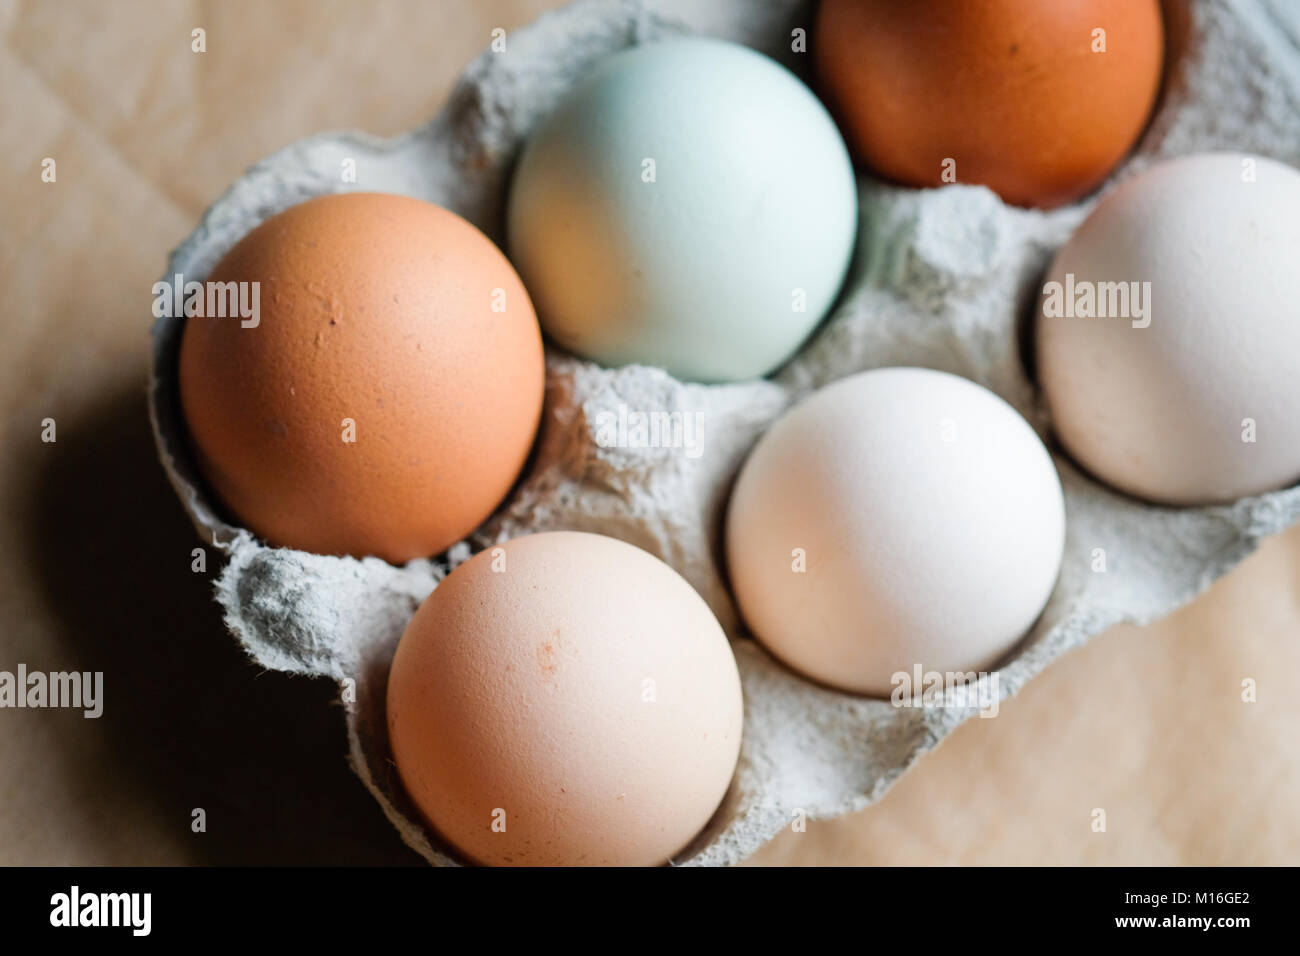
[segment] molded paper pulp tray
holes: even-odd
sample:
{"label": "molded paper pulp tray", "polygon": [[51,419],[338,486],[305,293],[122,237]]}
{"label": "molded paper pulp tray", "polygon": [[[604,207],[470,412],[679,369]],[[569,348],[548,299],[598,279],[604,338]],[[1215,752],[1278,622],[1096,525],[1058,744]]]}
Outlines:
{"label": "molded paper pulp tray", "polygon": [[[683,574],[709,603],[733,641],[747,699],[743,749],[732,791],[707,831],[675,863],[724,864],[742,860],[796,817],[830,818],[874,802],[907,767],[976,711],[977,704],[948,697],[944,706],[908,708],[828,690],[792,674],[745,634],[720,574],[720,529],[731,481],[753,442],[788,405],[819,386],[862,369],[895,365],[927,366],[969,377],[1008,399],[1050,440],[1050,426],[1021,359],[1022,320],[1036,301],[1042,269],[1097,199],[1048,213],[1009,207],[985,188],[965,186],[919,191],[888,186],[859,174],[860,232],[855,262],[837,307],[796,358],[771,379],[716,387],[682,383],[651,367],[605,368],[548,350],[546,401],[535,459],[510,497],[479,532],[444,555],[396,568],[380,560],[328,557],[266,546],[226,521],[202,488],[186,450],[175,389],[181,319],[159,319],[154,328],[150,402],[159,455],[196,528],[228,558],[215,586],[230,629],[260,666],[356,683],[346,714],[352,766],[406,840],[432,863],[454,862],[406,801],[390,759],[385,726],[385,685],[394,647],[416,607],[450,569],[481,547],[521,534],[558,529],[595,531],[624,539],[656,554]],[[193,234],[173,254],[165,274],[201,281],[232,244],[267,217],[316,195],[348,190],[404,193],[447,206],[503,244],[503,208],[512,163],[530,130],[584,70],[619,48],[683,33],[708,34],[752,45],[808,77],[810,55],[791,52],[791,30],[812,28],[813,5],[802,2],[646,2],[586,0],[543,17],[507,38],[507,53],[486,53],[470,64],[446,107],[426,126],[389,142],[358,133],[327,133],[296,143],[250,169],[210,208]],[[1118,622],[1153,620],[1187,602],[1300,514],[1300,487],[1217,507],[1177,509],[1150,507],[1101,486],[1053,449],[1066,494],[1068,530],[1064,562],[1055,592],[1036,627],[1008,656],[987,689],[1007,697],[1056,658]],[[1162,102],[1139,148],[1102,189],[1161,158],[1205,150],[1255,151],[1300,166],[1300,9],[1283,3],[1241,4],[1222,1],[1167,6],[1170,58]],[[690,458],[679,449],[600,447],[596,419],[622,404],[631,409],[700,413],[702,455]],[[1097,547],[1108,555],[1105,574],[1091,570]],[[341,181],[345,159],[355,160],[356,182]]]}

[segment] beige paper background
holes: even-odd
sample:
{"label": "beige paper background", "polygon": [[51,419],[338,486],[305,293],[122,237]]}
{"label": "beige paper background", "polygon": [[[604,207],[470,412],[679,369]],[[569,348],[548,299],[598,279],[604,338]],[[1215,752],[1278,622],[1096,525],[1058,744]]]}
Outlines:
{"label": "beige paper background", "polygon": [[[61,711],[0,710],[0,864],[417,863],[346,767],[342,719],[329,684],[258,672],[227,637],[209,593],[210,575],[189,570],[195,539],[154,458],[144,403],[150,287],[206,205],[251,163],[300,136],[348,126],[387,136],[418,125],[437,110],[462,66],[487,44],[492,27],[515,28],[556,4],[547,0],[382,0],[376,3],[243,0],[209,3],[156,0],[0,0],[0,618],[0,668],[104,670],[106,713],[97,721]],[[753,861],[766,864],[1300,863],[1300,705],[1293,688],[1300,669],[1300,528],[1275,539],[1195,604],[1153,627],[1119,627],[1056,664],[992,720],[972,720],[909,773],[878,805],[852,817],[785,833]],[[57,161],[57,183],[41,183],[40,163],[47,155]],[[207,53],[190,52],[190,30],[207,30]],[[58,443],[39,441],[46,416],[57,420]],[[192,809],[207,812],[207,833],[190,832]],[[1244,678],[1258,682],[1258,703],[1241,702]],[[1106,809],[1107,833],[1091,832],[1092,809]]]}

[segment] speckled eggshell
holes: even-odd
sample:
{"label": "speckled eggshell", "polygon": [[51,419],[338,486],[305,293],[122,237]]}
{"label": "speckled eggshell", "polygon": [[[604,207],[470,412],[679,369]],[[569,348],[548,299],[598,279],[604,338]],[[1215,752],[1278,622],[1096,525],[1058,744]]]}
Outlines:
{"label": "speckled eggshell", "polygon": [[1037,331],[1038,373],[1059,440],[1084,467],[1120,490],[1156,502],[1177,505],[1225,502],[1288,485],[1300,478],[1300,171],[1270,159],[1234,154],[1199,154],[1160,163],[1110,192],[1057,255],[1044,281],[1064,284],[1071,274],[1077,291],[1086,283],[1150,283],[1149,315],[1086,317],[1064,315],[1043,296]]}
{"label": "speckled eggshell", "polygon": [[534,131],[515,172],[508,208],[508,252],[532,294],[546,332],[565,348],[609,367],[635,363],[662,367],[678,378],[707,382],[734,381],[762,376],[788,360],[828,310],[847,272],[857,226],[856,182],[846,148],[825,108],[802,82],[777,62],[738,44],[703,38],[683,38],[639,46],[603,60]]}
{"label": "speckled eggshell", "polygon": [[1008,202],[1050,208],[1073,200],[1095,188],[1136,142],[1150,115],[1160,85],[1164,43],[1160,0],[822,0],[811,45],[820,85],[857,157],[882,176],[913,186],[939,186],[951,182],[987,185]]}
{"label": "speckled eggshell", "polygon": [[382,194],[343,194],[313,199],[269,219],[242,239],[213,270],[210,281],[260,282],[260,319],[255,327],[243,328],[238,318],[191,318],[186,321],[179,359],[180,398],[192,449],[203,476],[237,521],[273,544],[324,554],[374,555],[396,563],[441,552],[480,525],[507,493],[529,454],[540,416],[544,377],[541,334],[529,297],[504,255],[475,227],[449,211],[413,198]]}
{"label": "speckled eggshell", "polygon": [[518,538],[478,554],[443,581],[419,609],[399,643],[388,682],[388,720],[393,756],[406,790],[432,828],[470,860],[484,864],[549,865],[647,865],[663,863],[689,843],[715,813],[732,779],[741,740],[743,709],[738,671],[725,634],[701,597],[669,566],[630,544],[608,537],[577,532],[552,532]]}
{"label": "speckled eggshell", "polygon": [[1064,546],[1064,504],[1061,486],[1049,454],[1029,424],[999,396],[965,379],[935,370],[889,368],[851,375],[815,392],[776,422],[750,454],[735,485],[727,516],[726,549],[732,588],[747,625],[768,649],[792,668],[828,686],[879,697],[890,696],[896,672],[987,670],[1031,628],[1055,585]]}

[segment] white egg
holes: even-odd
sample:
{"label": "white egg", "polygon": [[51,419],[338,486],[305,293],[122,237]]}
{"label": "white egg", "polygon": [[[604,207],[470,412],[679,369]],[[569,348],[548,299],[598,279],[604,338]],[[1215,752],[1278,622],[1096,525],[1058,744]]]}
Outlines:
{"label": "white egg", "polygon": [[755,447],[737,480],[727,518],[726,551],[733,590],[748,627],[778,658],[809,677],[844,690],[889,697],[896,675],[916,670],[966,673],[990,668],[1033,626],[1054,587],[1062,557],[1065,521],[1062,488],[1049,454],[1029,424],[999,396],[963,378],[929,369],[889,368],[852,375],[814,393],[779,420]]}
{"label": "white egg", "polygon": [[605,365],[643,364],[663,367],[678,378],[709,382],[761,377],[789,359],[831,306],[848,268],[858,221],[855,178],[847,150],[826,109],[800,80],[775,61],[736,43],[688,37],[642,46],[609,57],[584,78],[533,134],[518,164],[507,209],[509,250],[548,334],[562,346]]}
{"label": "white egg", "polygon": [[1037,331],[1038,373],[1060,441],[1083,467],[1120,490],[1160,503],[1183,505],[1227,501],[1281,487],[1300,479],[1300,172],[1264,157],[1205,153],[1164,162],[1129,180],[1105,198],[1058,253],[1046,278]]}

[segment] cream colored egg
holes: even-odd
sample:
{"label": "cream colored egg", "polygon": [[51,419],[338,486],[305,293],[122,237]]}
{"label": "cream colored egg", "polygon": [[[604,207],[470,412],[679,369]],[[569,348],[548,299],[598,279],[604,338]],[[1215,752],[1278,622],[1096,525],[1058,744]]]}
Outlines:
{"label": "cream colored egg", "polygon": [[726,529],[727,560],[734,593],[749,629],[781,660],[811,678],[844,690],[889,697],[900,673],[977,671],[991,668],[1032,626],[1053,590],[1065,540],[1062,490],[1050,456],[1029,423],[997,395],[963,378],[929,369],[889,368],[849,376],[814,393],[779,420],[760,441],[741,470],[730,503]]}
{"label": "cream colored egg", "polygon": [[1127,181],[1104,199],[1056,256],[1046,279],[1037,332],[1038,373],[1060,442],[1095,476],[1125,492],[1157,502],[1178,505],[1223,502],[1285,486],[1300,478],[1300,171],[1266,158],[1231,154],[1200,154],[1164,162]]}
{"label": "cream colored egg", "polygon": [[388,718],[393,756],[407,791],[432,828],[471,861],[487,864],[546,865],[648,865],[664,863],[693,839],[715,813],[733,777],[741,740],[743,705],[738,671],[727,638],[705,602],[674,570],[646,552],[613,538],[573,531],[524,536],[483,552],[455,570],[420,607],[400,642],[389,677]]}

